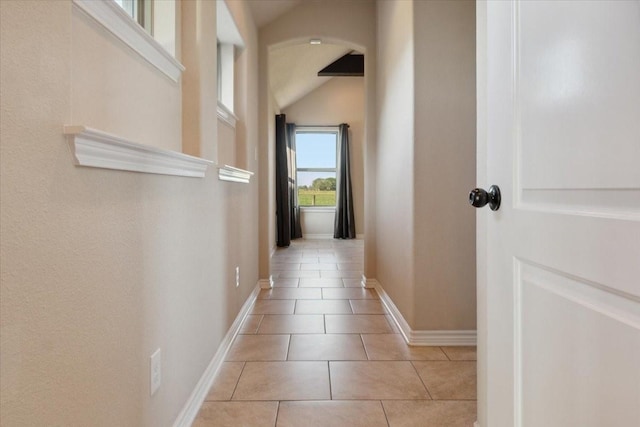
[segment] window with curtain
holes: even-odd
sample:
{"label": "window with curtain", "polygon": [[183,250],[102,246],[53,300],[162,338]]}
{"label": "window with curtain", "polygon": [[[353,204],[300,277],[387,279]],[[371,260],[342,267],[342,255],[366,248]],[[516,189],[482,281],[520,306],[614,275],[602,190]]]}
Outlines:
{"label": "window with curtain", "polygon": [[300,127],[296,128],[296,177],[299,206],[317,206],[334,207],[336,203],[336,178],[337,150],[338,128],[329,127],[325,128]]}

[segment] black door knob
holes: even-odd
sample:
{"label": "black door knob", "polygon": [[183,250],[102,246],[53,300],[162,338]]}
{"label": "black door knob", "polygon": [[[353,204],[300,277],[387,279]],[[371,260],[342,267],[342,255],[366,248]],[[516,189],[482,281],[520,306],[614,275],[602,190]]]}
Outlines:
{"label": "black door knob", "polygon": [[495,185],[491,185],[488,192],[483,189],[477,188],[471,191],[469,195],[469,201],[471,205],[477,208],[481,208],[488,204],[491,210],[495,211],[499,209],[501,201],[501,196],[499,187]]}

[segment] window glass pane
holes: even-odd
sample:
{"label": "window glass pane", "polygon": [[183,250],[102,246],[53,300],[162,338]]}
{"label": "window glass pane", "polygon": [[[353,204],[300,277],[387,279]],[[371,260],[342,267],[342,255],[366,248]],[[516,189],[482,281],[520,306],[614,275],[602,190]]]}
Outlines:
{"label": "window glass pane", "polygon": [[136,6],[137,0],[116,0],[114,1],[128,13],[133,19],[137,19],[136,12]]}
{"label": "window glass pane", "polygon": [[296,132],[296,148],[297,152],[296,157],[298,168],[336,168],[336,142],[337,138],[336,133],[314,133]]}
{"label": "window glass pane", "polygon": [[317,172],[297,171],[298,197],[298,204],[301,206],[335,206],[336,192],[336,172]]}

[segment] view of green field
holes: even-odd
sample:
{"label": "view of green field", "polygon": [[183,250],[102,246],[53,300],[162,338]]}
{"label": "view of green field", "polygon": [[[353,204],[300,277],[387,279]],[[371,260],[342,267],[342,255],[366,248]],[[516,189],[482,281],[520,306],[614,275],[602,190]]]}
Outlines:
{"label": "view of green field", "polygon": [[336,191],[309,190],[300,188],[298,190],[298,202],[300,206],[335,206],[336,198]]}

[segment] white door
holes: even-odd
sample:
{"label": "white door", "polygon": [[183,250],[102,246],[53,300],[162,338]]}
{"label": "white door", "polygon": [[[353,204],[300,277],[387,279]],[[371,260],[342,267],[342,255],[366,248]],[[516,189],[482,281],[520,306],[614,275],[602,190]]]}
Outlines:
{"label": "white door", "polygon": [[502,191],[502,206],[495,213],[486,207],[478,211],[479,391],[479,423],[481,427],[640,427],[640,1],[519,1],[478,3],[478,85],[479,187],[497,184]]}

